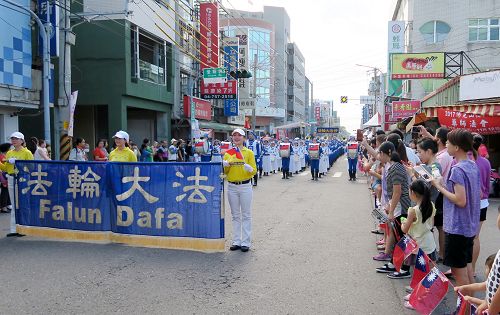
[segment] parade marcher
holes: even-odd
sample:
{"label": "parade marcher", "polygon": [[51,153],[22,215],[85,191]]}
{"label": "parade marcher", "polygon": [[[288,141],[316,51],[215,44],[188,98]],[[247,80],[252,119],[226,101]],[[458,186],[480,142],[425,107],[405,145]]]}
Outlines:
{"label": "parade marcher", "polygon": [[282,164],[281,165],[281,170],[283,174],[282,180],[283,179],[289,179],[290,174],[290,170],[291,144],[288,138],[285,138],[283,142],[279,144],[279,156],[280,154]]}
{"label": "parade marcher", "polygon": [[[6,172],[7,174],[9,197],[13,204],[15,199],[14,197],[15,193],[14,186],[15,164],[16,160],[33,160],[34,158],[32,153],[28,149],[24,147],[25,140],[23,134],[19,132],[15,132],[10,135],[11,144],[14,148],[8,151],[5,157],[5,161],[0,162],[0,170]],[[18,236],[16,237],[25,236],[16,232],[16,225],[15,210],[11,211],[10,226],[10,233],[7,234],[7,237],[11,237]]]}
{"label": "parade marcher", "polygon": [[299,143],[299,148],[300,166],[300,170],[298,171],[303,172],[306,168],[306,157],[305,159],[306,153],[306,149],[305,144],[303,140],[300,140]]}
{"label": "parade marcher", "polygon": [[212,156],[211,161],[214,162],[222,162],[222,158],[220,144],[220,140],[215,139],[214,142],[212,149]]}
{"label": "parade marcher", "polygon": [[329,150],[326,142],[322,142],[320,146],[321,147],[321,151],[319,165],[319,177],[320,179],[323,174],[325,177],[328,170],[328,168]]}
{"label": "parade marcher", "polygon": [[358,159],[358,142],[354,141],[354,137],[352,136],[351,136],[347,145],[347,155],[348,163],[349,181],[356,180],[356,170]]}
{"label": "parade marcher", "polygon": [[252,151],[244,146],[245,134],[243,130],[238,128],[234,130],[232,134],[233,148],[227,151],[224,155],[223,161],[224,173],[226,174],[228,183],[228,201],[230,205],[232,217],[233,234],[232,244],[230,248],[231,251],[241,249],[242,252],[247,252],[251,245],[251,236],[252,232],[251,219],[251,210],[253,195],[251,180],[257,171],[255,157]]}
{"label": "parade marcher", "polygon": [[272,154],[268,139],[263,141],[262,152],[262,165],[263,175],[265,176],[269,176],[269,174],[272,170],[271,155]]}
{"label": "parade marcher", "polygon": [[129,134],[127,132],[120,130],[113,137],[115,142],[116,148],[110,152],[109,157],[109,162],[137,162],[137,157],[135,153],[128,147],[129,138]]}
{"label": "parade marcher", "polygon": [[77,138],[74,144],[74,148],[70,151],[69,160],[72,161],[86,161],[89,159],[88,158],[85,151],[86,149],[86,144],[84,139],[82,138]]}
{"label": "parade marcher", "polygon": [[270,143],[270,147],[269,148],[271,165],[272,173],[274,173],[275,174],[278,169],[278,161],[279,153],[275,141],[271,141]]}
{"label": "parade marcher", "polygon": [[[246,147],[253,151],[255,157],[257,168],[257,169],[260,173],[260,177],[261,177],[262,171],[262,161],[261,157],[262,153],[261,143],[256,139],[254,134],[251,132],[249,132],[249,138],[246,142]],[[257,186],[258,178],[259,176],[256,171],[253,180],[253,186]]]}
{"label": "parade marcher", "polygon": [[317,181],[319,176],[319,161],[322,150],[319,143],[318,144],[315,138],[311,141],[313,142],[309,144],[309,151],[310,167],[311,171],[312,179]]}
{"label": "parade marcher", "polygon": [[291,148],[291,152],[290,169],[291,176],[294,176],[291,174],[298,174],[298,173],[300,169],[300,150],[299,145],[298,138],[295,138],[293,144]]}
{"label": "parade marcher", "polygon": [[169,146],[167,156],[168,162],[173,162],[177,161],[177,149],[178,151],[177,144],[178,142],[175,138],[171,139],[171,145]]}

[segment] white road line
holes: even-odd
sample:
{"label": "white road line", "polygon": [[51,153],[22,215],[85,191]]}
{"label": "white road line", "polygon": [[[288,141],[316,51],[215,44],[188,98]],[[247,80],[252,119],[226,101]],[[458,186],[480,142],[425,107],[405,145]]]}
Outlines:
{"label": "white road line", "polygon": [[342,176],[342,172],[335,172],[333,176],[331,177],[335,178],[338,178]]}

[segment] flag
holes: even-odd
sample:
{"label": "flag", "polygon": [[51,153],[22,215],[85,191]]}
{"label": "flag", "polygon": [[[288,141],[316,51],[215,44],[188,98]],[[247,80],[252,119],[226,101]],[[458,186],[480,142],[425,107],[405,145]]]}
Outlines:
{"label": "flag", "polygon": [[238,159],[243,160],[243,156],[238,147],[235,147],[231,149],[227,151],[226,150],[226,154],[229,154],[232,158],[233,156],[236,157]]}
{"label": "flag", "polygon": [[449,281],[435,266],[426,277],[424,277],[410,296],[409,302],[420,314],[427,315],[431,314],[433,311],[439,304],[446,295],[447,291],[448,291]]}
{"label": "flag", "polygon": [[458,291],[457,306],[455,312],[454,311],[453,315],[466,315],[470,305],[470,303],[465,300],[463,295],[459,292]]}
{"label": "flag", "polygon": [[431,268],[430,265],[430,260],[428,256],[424,253],[422,249],[418,249],[417,255],[416,258],[415,266],[410,286],[413,289],[415,289],[419,282],[429,273]]}
{"label": "flag", "polygon": [[400,270],[404,260],[413,253],[417,252],[418,245],[410,236],[404,235],[395,246],[393,254],[393,263],[397,271]]}
{"label": "flag", "polygon": [[470,315],[477,315],[477,307],[471,304],[470,311]]}

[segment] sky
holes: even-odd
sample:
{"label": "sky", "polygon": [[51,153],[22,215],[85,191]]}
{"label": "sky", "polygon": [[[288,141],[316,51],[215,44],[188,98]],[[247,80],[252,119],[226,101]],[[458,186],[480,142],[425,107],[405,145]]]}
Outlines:
{"label": "sky", "polygon": [[[314,95],[315,99],[334,101],[334,110],[338,111],[343,126],[350,132],[360,127],[362,105],[359,104],[359,96],[367,95],[368,85],[373,72],[369,73],[370,68],[355,65],[359,64],[378,68],[385,72],[387,67],[387,22],[391,20],[393,9],[393,1],[387,0],[311,0],[307,1],[299,0],[226,0],[224,2],[228,8],[252,11],[262,11],[264,5],[284,7],[289,15],[291,23],[291,40],[297,44],[305,59],[306,76],[313,82]],[[340,104],[340,96],[348,96],[348,104]]]}

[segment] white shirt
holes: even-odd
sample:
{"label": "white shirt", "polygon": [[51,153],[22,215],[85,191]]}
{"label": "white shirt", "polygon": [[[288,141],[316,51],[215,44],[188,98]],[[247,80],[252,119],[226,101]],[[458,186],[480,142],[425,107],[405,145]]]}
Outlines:
{"label": "white shirt", "polygon": [[69,160],[72,161],[87,161],[87,159],[85,151],[81,149],[77,148],[73,148],[70,153]]}

